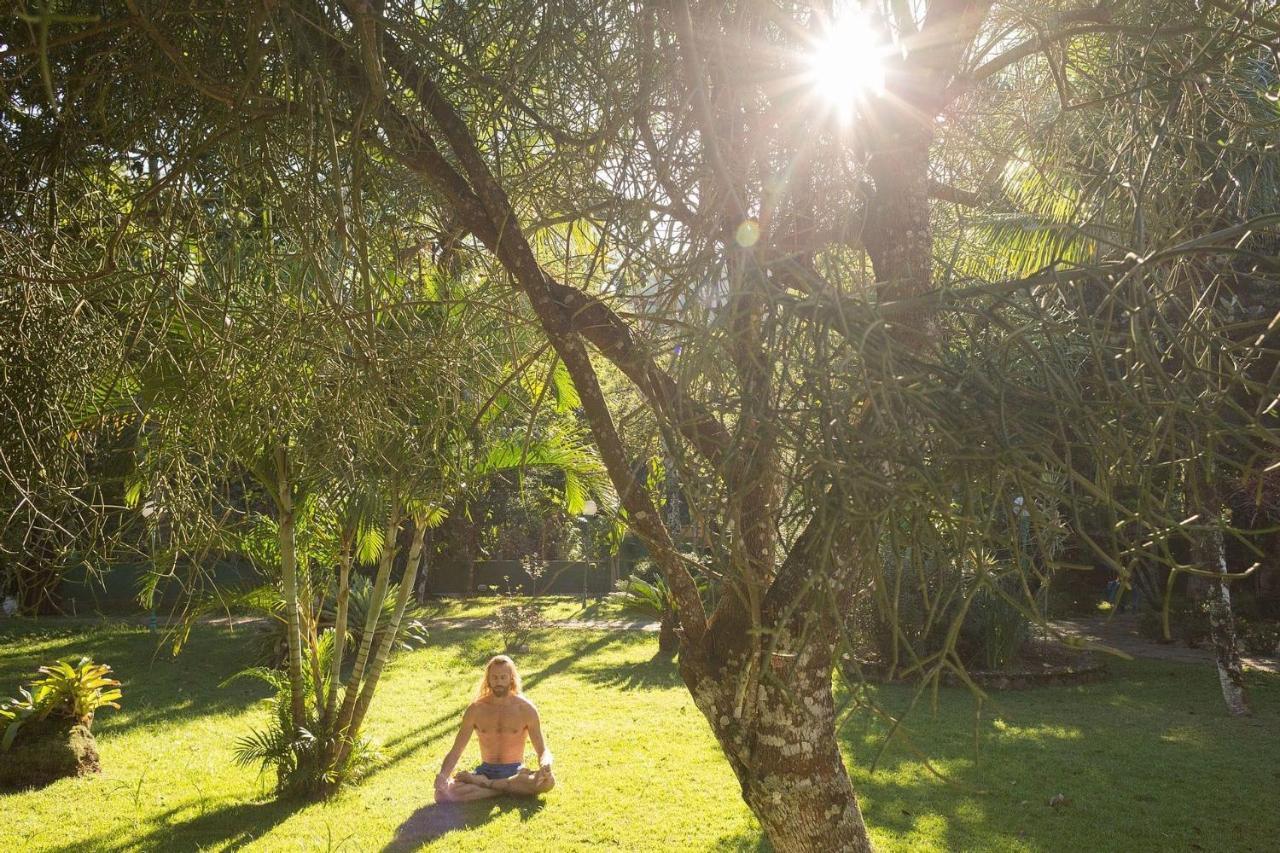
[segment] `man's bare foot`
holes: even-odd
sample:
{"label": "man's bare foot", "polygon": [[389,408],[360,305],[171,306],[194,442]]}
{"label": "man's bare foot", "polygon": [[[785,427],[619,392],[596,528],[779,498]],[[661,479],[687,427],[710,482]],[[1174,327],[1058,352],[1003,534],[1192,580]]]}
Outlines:
{"label": "man's bare foot", "polygon": [[474,785],[481,787],[489,787],[488,783],[489,779],[485,776],[467,771],[458,771],[454,776],[454,781]]}

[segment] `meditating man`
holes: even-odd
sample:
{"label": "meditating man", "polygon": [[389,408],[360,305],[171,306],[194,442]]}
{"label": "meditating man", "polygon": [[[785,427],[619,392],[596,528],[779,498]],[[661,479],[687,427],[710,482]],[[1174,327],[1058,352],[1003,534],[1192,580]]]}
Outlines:
{"label": "meditating man", "polygon": [[[506,794],[532,796],[550,791],[555,784],[551,767],[552,757],[541,733],[539,717],[534,705],[521,695],[520,677],[513,661],[505,655],[493,657],[487,664],[477,697],[464,713],[460,729],[435,781],[436,802],[477,800]],[[461,771],[449,778],[474,730],[478,735],[482,762],[473,772]],[[539,756],[539,769],[535,771],[522,767],[526,735]]]}

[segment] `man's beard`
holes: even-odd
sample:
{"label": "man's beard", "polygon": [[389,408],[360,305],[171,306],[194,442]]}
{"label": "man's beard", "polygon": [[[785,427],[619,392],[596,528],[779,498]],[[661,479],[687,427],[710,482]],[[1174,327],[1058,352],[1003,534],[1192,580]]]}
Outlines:
{"label": "man's beard", "polygon": [[510,688],[507,686],[499,686],[491,685],[491,693],[498,697],[504,697],[509,692]]}

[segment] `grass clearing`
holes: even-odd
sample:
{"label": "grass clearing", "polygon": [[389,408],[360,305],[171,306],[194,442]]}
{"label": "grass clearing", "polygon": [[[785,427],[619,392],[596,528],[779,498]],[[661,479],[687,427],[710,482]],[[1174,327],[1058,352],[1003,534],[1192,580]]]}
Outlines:
{"label": "grass clearing", "polygon": [[[246,680],[218,687],[241,663],[250,633],[203,625],[179,660],[171,659],[144,627],[113,625],[78,626],[48,622],[0,627],[0,692],[9,693],[37,664],[83,652],[112,665],[125,684],[123,710],[103,713],[95,726],[105,770],[97,779],[65,780],[42,790],[0,796],[0,850],[82,851],[233,849],[477,850],[518,845],[529,850],[768,850],[738,786],[671,665],[650,660],[657,646],[654,634],[556,629],[540,632],[520,661],[555,755],[560,786],[540,802],[495,801],[443,808],[431,804],[431,783],[484,662],[501,644],[495,633],[466,628],[435,629],[430,647],[400,655],[388,669],[371,714],[368,731],[382,743],[384,762],[369,780],[328,804],[275,803],[268,798],[272,779],[232,763],[232,742],[263,718],[264,687]],[[858,715],[843,732],[852,773],[875,841],[887,851],[1270,850],[1280,833],[1280,813],[1268,806],[1280,781],[1280,677],[1253,676],[1256,718],[1237,722],[1224,716],[1213,670],[1181,664],[1118,661],[1113,680],[1100,684],[995,695],[975,721],[973,696],[960,689],[942,689],[935,711],[924,698],[909,720],[911,740],[949,780],[940,782],[901,739],[888,746],[874,775],[868,769],[884,737],[884,723]],[[900,710],[912,700],[907,687],[875,687],[871,691],[888,710]],[[1059,792],[1070,800],[1059,808],[1046,805]],[[473,741],[462,766],[479,761]]]}
{"label": "grass clearing", "polygon": [[[650,618],[624,612],[616,598],[609,596],[588,598],[585,607],[581,598],[565,596],[532,596],[515,599],[515,603],[530,605],[536,608],[543,618],[552,621],[591,620],[619,620],[629,622],[656,621]],[[426,617],[433,619],[489,619],[495,616],[499,607],[512,602],[503,596],[472,596],[467,598],[453,597],[433,599],[424,606]]]}

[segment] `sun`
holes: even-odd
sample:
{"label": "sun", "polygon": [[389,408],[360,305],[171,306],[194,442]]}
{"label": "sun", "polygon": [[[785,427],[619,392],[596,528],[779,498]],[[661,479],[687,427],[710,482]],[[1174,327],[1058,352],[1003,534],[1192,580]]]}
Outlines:
{"label": "sun", "polygon": [[856,12],[849,12],[831,22],[813,46],[806,60],[808,82],[818,96],[846,122],[851,118],[856,104],[860,99],[883,94],[885,86],[885,66],[886,46],[880,42],[865,16]]}

